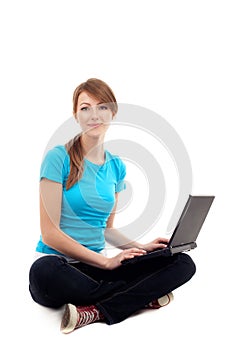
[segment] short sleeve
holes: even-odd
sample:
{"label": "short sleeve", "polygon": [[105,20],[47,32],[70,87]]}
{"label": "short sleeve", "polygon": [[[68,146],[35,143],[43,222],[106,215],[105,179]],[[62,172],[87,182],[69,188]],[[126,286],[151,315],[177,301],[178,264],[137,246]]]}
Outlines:
{"label": "short sleeve", "polygon": [[57,146],[47,152],[42,162],[40,170],[40,181],[44,178],[60,183],[63,183],[64,177],[64,165],[67,155],[65,148],[62,146]]}
{"label": "short sleeve", "polygon": [[126,188],[125,180],[126,172],[126,167],[122,160],[120,158],[119,160],[119,176],[117,184],[116,182],[115,192],[120,192]]}

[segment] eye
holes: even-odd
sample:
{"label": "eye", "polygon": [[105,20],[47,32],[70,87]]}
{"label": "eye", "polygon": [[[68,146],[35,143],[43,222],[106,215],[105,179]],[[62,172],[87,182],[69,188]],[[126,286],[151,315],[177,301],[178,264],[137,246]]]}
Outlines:
{"label": "eye", "polygon": [[83,107],[82,106],[81,111],[87,111],[91,108],[87,107]]}
{"label": "eye", "polygon": [[104,110],[108,110],[108,106],[104,105],[100,105],[99,104],[98,109],[102,111]]}

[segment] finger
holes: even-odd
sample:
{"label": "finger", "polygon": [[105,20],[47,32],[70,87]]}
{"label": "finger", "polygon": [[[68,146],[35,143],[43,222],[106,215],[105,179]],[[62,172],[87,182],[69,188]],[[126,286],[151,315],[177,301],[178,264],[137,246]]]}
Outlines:
{"label": "finger", "polygon": [[167,244],[162,243],[158,243],[160,244],[157,244],[157,248],[163,248],[167,247]]}
{"label": "finger", "polygon": [[128,251],[131,253],[139,253],[137,252],[145,254],[146,252],[147,251],[141,248],[130,248]]}
{"label": "finger", "polygon": [[168,243],[170,241],[167,239],[162,239],[158,242],[161,243]]}
{"label": "finger", "polygon": [[168,238],[160,237],[158,239],[159,244],[160,243],[166,242],[165,243],[169,242],[169,239]]}
{"label": "finger", "polygon": [[141,256],[145,254],[146,253],[136,252],[131,252],[133,253],[128,253],[124,255],[123,260],[128,259],[129,259],[133,258],[137,256]]}

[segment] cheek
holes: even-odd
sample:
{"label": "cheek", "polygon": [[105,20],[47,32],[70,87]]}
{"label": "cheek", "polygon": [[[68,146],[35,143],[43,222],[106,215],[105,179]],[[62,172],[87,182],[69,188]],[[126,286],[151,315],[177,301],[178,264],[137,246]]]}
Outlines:
{"label": "cheek", "polygon": [[86,123],[87,125],[88,118],[85,118],[85,116],[82,116],[78,115],[77,117],[77,121],[79,124],[81,128],[85,127]]}
{"label": "cheek", "polygon": [[112,113],[108,113],[110,114],[105,114],[107,115],[103,116],[102,120],[107,124],[110,124],[112,122],[113,118],[113,117]]}

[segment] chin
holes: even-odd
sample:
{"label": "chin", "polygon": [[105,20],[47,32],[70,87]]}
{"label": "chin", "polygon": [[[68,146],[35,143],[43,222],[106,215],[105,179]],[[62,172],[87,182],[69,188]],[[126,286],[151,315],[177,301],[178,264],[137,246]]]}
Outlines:
{"label": "chin", "polygon": [[103,137],[105,134],[107,130],[107,129],[102,127],[98,127],[96,128],[90,129],[85,132],[88,136],[99,138],[99,137]]}

